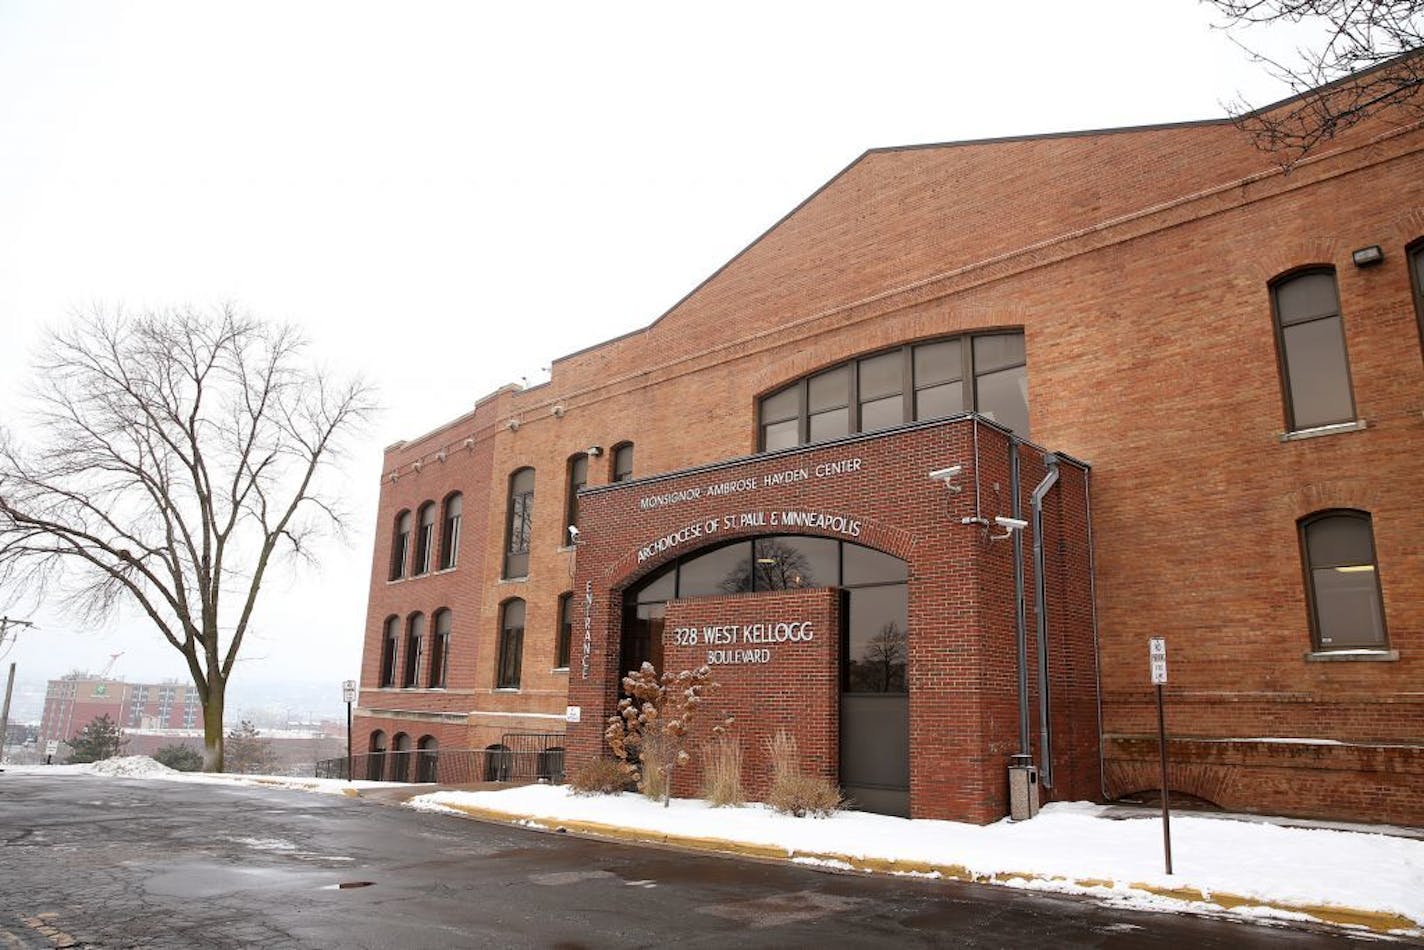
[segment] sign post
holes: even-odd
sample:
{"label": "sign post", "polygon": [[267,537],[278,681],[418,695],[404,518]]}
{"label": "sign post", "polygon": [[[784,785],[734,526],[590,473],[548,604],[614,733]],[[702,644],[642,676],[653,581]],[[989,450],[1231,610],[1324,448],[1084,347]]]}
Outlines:
{"label": "sign post", "polygon": [[357,684],[355,680],[345,680],[343,684],[343,699],[347,708],[347,777],[349,782],[354,780],[352,761],[352,705],[355,701],[357,696]]}
{"label": "sign post", "polygon": [[1149,657],[1151,680],[1154,685],[1156,697],[1158,735],[1160,755],[1162,820],[1165,862],[1165,870],[1168,875],[1172,874],[1168,780],[1168,766],[1163,699],[1163,686],[1167,681],[1167,666],[1165,638],[1149,638]]}

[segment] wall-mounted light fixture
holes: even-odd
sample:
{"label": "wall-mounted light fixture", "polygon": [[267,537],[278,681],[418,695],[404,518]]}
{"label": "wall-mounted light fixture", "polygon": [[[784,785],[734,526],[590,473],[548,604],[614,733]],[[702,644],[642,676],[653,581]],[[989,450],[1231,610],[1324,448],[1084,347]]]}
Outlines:
{"label": "wall-mounted light fixture", "polygon": [[1352,260],[1357,267],[1367,267],[1381,263],[1384,259],[1382,248],[1378,245],[1372,245],[1352,251]]}

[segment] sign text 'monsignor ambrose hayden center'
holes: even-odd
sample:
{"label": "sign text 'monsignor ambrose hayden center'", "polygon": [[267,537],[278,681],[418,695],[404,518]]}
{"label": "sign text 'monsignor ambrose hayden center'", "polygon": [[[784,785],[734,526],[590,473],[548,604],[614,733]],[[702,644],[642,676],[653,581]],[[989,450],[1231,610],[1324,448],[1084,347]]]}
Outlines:
{"label": "sign text 'monsignor ambrose hayden center'", "polygon": [[[647,328],[555,361],[548,384],[495,391],[464,416],[386,451],[355,731],[363,775],[448,781],[558,776],[608,751],[601,736],[625,672],[648,660],[661,672],[711,665],[718,683],[699,728],[735,715],[751,796],[767,790],[765,739],[784,729],[796,736],[806,769],[840,785],[857,807],[894,814],[990,822],[1009,812],[1011,775],[1040,800],[1132,798],[1158,782],[1149,640],[1165,639],[1172,669],[1166,692],[1172,793],[1229,809],[1424,825],[1424,545],[1418,517],[1424,490],[1424,135],[1416,113],[1397,113],[1353,127],[1287,176],[1226,121],[868,151]],[[697,767],[678,772],[676,792],[696,792]]]}

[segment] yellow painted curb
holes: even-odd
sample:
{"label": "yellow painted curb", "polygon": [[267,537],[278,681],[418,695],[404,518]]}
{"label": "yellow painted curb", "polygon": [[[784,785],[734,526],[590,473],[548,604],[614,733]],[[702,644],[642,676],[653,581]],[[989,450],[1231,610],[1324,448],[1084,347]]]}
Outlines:
{"label": "yellow painted curb", "polygon": [[[629,842],[657,844],[693,850],[789,861],[803,860],[827,862],[865,873],[914,874],[984,884],[995,884],[1010,880],[1055,882],[1087,890],[1114,887],[1116,882],[1104,879],[1075,879],[1024,872],[1000,872],[989,874],[970,871],[962,865],[861,857],[825,852],[793,851],[773,846],[636,829],[590,821],[555,819],[520,815],[476,806],[442,803],[440,805],[478,819]],[[1207,892],[1191,887],[1176,888],[1136,882],[1129,886],[1134,890],[1182,902],[1211,905],[1227,911],[1243,907],[1258,907],[1307,915],[1325,924],[1366,929],[1376,933],[1417,932],[1424,923],[1401,915],[1336,906],[1273,901],[1216,891]]]}

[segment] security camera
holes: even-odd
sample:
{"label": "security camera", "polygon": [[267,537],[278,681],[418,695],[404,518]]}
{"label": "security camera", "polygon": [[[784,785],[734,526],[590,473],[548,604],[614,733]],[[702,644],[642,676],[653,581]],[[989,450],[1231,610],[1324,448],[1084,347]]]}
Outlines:
{"label": "security camera", "polygon": [[1009,531],[1023,531],[1028,525],[1028,521],[1021,519],[1003,516],[996,516],[994,520],[1001,527]]}
{"label": "security camera", "polygon": [[953,465],[947,467],[931,471],[928,476],[931,480],[946,481],[946,483],[962,473],[963,465]]}
{"label": "security camera", "polygon": [[585,453],[591,457],[598,457],[602,454],[603,450],[600,445],[595,444],[590,446]]}
{"label": "security camera", "polygon": [[567,529],[571,543],[577,544],[580,534],[579,529],[574,525],[569,525]]}

